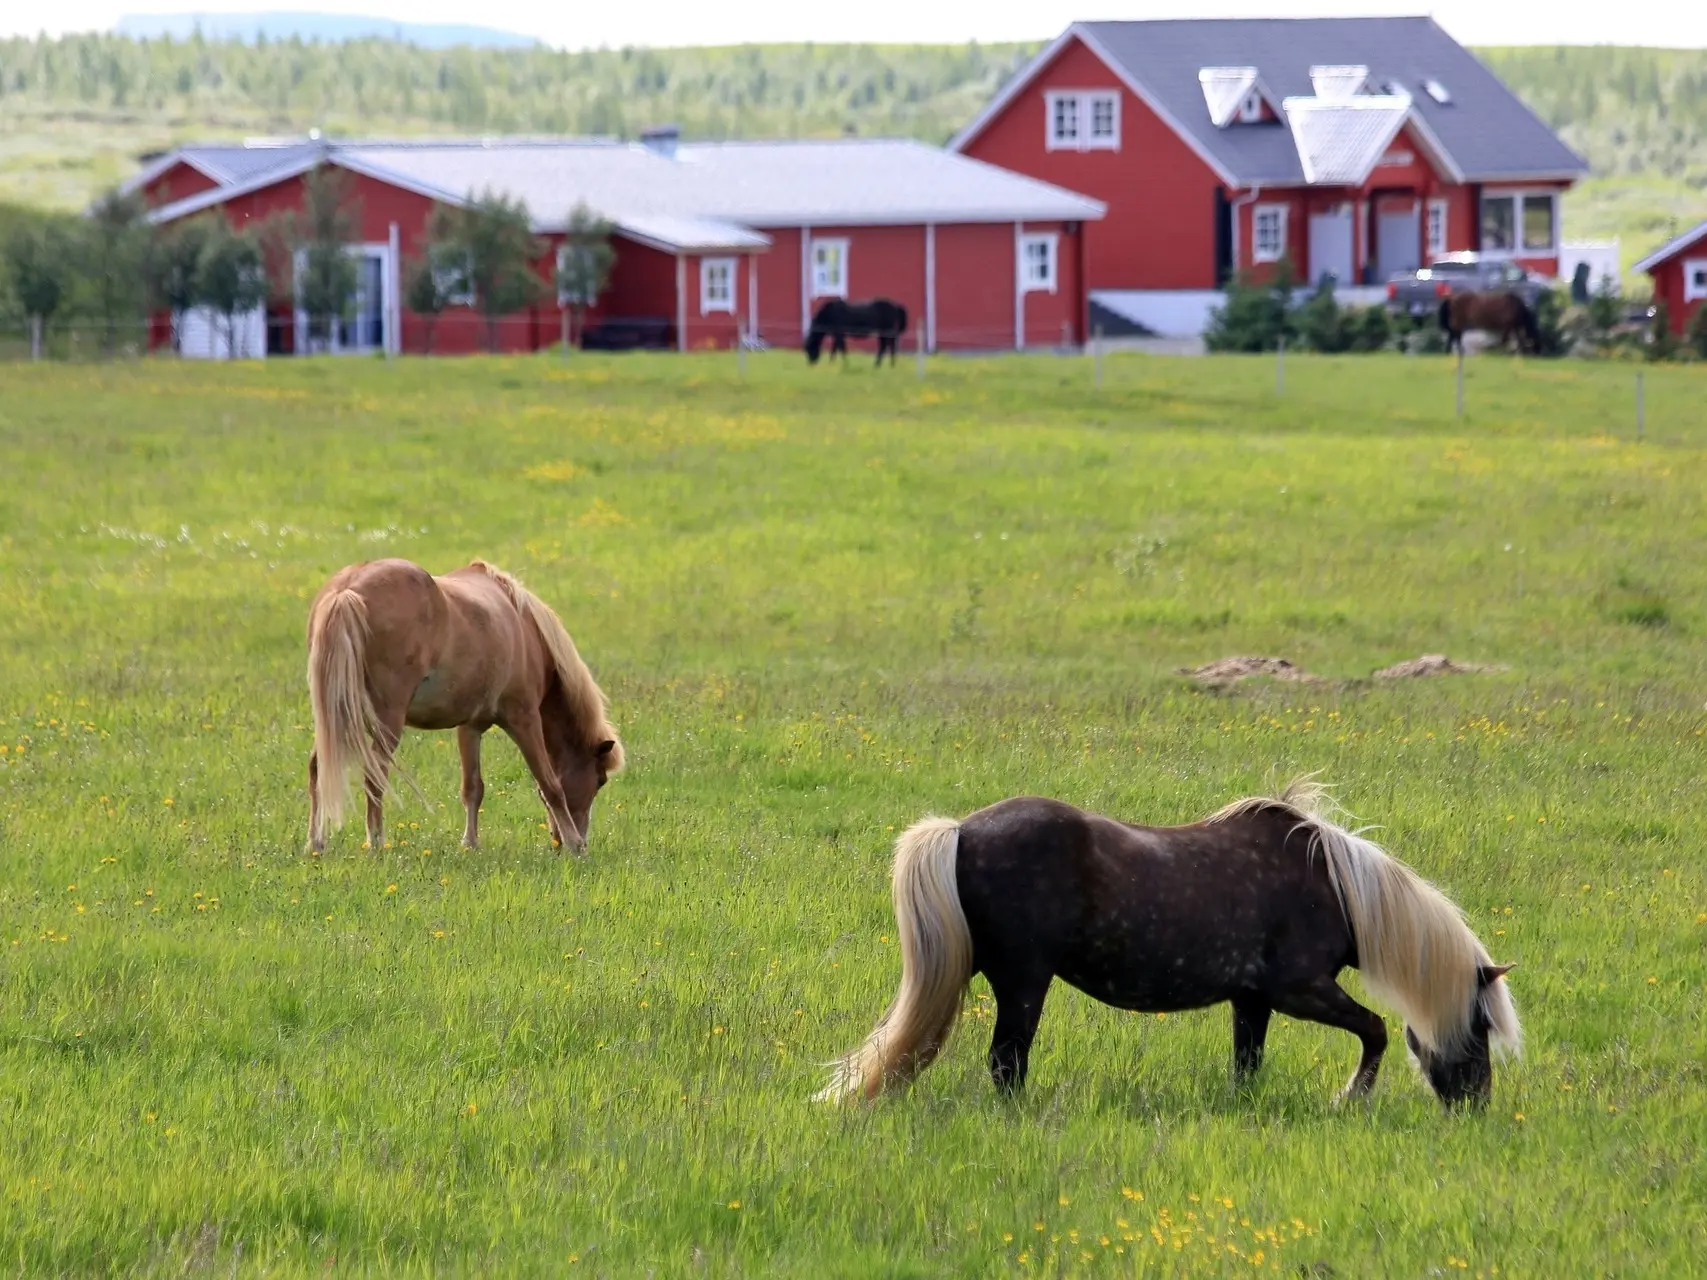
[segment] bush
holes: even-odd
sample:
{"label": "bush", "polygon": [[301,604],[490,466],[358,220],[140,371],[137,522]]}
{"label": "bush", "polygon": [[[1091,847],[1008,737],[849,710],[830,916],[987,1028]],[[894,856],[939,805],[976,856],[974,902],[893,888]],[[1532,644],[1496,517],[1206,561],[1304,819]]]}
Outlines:
{"label": "bush", "polygon": [[1352,341],[1350,320],[1352,313],[1340,307],[1330,287],[1321,287],[1296,310],[1294,321],[1301,347],[1320,353],[1335,354],[1349,350]]}
{"label": "bush", "polygon": [[1697,307],[1691,318],[1686,331],[1687,346],[1698,358],[1707,359],[1707,304]]}
{"label": "bush", "polygon": [[1648,360],[1661,361],[1669,358],[1676,352],[1677,342],[1671,328],[1669,307],[1663,299],[1655,302],[1650,323],[1647,348]]}
{"label": "bush", "polygon": [[1393,335],[1392,319],[1384,306],[1374,305],[1349,313],[1350,321],[1350,350],[1360,353],[1373,353],[1383,351],[1390,345]]}
{"label": "bush", "polygon": [[1563,320],[1566,308],[1565,295],[1558,289],[1547,289],[1538,294],[1535,306],[1537,353],[1544,356],[1558,356],[1566,353],[1570,346]]}
{"label": "bush", "polygon": [[1272,279],[1264,284],[1241,272],[1227,288],[1225,305],[1213,310],[1205,334],[1206,345],[1210,351],[1250,353],[1273,350],[1283,336],[1291,340],[1297,336],[1290,300],[1295,279],[1289,261],[1283,258],[1277,266]]}

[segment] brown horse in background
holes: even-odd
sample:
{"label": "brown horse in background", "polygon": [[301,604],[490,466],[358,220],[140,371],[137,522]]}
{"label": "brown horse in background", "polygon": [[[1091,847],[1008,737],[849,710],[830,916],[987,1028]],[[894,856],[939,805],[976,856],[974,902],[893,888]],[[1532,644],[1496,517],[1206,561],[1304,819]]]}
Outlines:
{"label": "brown horse in background", "polygon": [[1456,347],[1462,353],[1464,332],[1471,330],[1480,330],[1497,333],[1502,347],[1515,336],[1519,352],[1540,353],[1540,338],[1535,312],[1517,293],[1506,291],[1454,293],[1442,301],[1439,311],[1439,325],[1448,335],[1448,353]]}
{"label": "brown horse in background", "polygon": [[480,561],[438,578],[409,561],[390,559],[349,566],[333,574],[312,603],[308,631],[308,679],[314,722],[314,745],[308,765],[310,808],[309,850],[323,851],[328,827],[340,826],[349,797],[349,770],[360,765],[365,781],[367,841],[375,849],[383,844],[383,800],[392,759],[404,728],[457,729],[466,817],[464,845],[475,848],[484,789],[479,760],[482,733],[497,724],[517,743],[545,803],[553,845],[585,852],[591,806],[598,790],[623,764],[623,750],[608,719],[605,699],[556,614],[507,573]]}

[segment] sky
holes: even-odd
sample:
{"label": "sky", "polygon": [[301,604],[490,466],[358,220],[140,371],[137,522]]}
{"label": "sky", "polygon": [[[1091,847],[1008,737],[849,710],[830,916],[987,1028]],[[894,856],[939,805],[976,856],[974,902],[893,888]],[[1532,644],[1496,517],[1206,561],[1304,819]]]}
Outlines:
{"label": "sky", "polygon": [[1452,35],[1466,44],[1643,44],[1707,48],[1707,4],[1643,0],[1625,6],[1600,0],[1383,0],[1197,0],[816,0],[748,0],[720,5],[698,0],[654,0],[633,4],[564,3],[560,0],[483,0],[477,7],[464,0],[198,0],[57,0],[50,7],[0,0],[0,35],[104,30],[127,12],[307,10],[380,16],[418,22],[466,22],[520,32],[569,48],[632,45],[666,46],[800,41],[949,42],[1052,38],[1075,19],[1124,19],[1149,17],[1338,16],[1431,12]]}

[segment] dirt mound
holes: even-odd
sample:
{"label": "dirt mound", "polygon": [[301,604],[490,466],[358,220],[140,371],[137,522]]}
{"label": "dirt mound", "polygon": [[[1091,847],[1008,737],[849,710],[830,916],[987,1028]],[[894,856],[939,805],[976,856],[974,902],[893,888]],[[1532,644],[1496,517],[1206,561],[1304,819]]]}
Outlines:
{"label": "dirt mound", "polygon": [[1444,675],[1485,673],[1500,671],[1502,667],[1455,661],[1442,654],[1426,654],[1417,658],[1399,663],[1374,672],[1372,677],[1377,680],[1390,680],[1429,677]]}
{"label": "dirt mound", "polygon": [[1315,682],[1321,679],[1304,670],[1285,658],[1249,656],[1231,656],[1194,668],[1180,668],[1180,674],[1207,684],[1229,684],[1249,677],[1262,676],[1285,681]]}

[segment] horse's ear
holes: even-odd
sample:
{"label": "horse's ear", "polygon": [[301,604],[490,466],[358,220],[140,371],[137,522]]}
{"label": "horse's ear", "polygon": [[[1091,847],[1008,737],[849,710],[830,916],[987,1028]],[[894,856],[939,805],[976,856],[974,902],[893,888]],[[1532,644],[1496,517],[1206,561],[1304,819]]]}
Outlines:
{"label": "horse's ear", "polygon": [[1479,968],[1479,980],[1481,985],[1485,987],[1502,978],[1516,967],[1516,962],[1503,964],[1483,966]]}
{"label": "horse's ear", "polygon": [[595,756],[602,758],[608,756],[614,749],[616,745],[615,739],[601,741],[595,748]]}

